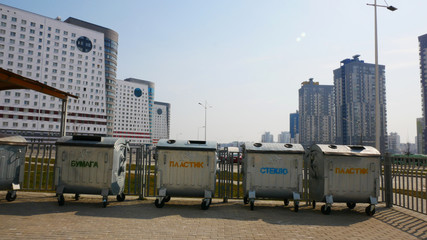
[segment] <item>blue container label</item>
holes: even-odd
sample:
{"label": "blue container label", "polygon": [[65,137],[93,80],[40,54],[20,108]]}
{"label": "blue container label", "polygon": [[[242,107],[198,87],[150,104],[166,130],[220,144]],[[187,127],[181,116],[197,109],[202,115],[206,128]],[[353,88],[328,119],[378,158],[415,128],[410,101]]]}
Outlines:
{"label": "blue container label", "polygon": [[286,168],[261,168],[260,171],[260,173],[265,174],[277,174],[286,175],[288,173],[288,169]]}

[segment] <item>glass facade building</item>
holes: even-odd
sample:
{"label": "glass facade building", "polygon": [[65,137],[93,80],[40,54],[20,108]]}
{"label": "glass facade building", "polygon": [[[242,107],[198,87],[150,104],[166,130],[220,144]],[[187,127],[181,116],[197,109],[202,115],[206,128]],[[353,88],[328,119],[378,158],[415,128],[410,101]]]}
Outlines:
{"label": "glass facade building", "polygon": [[422,104],[422,109],[423,125],[424,123],[422,134],[422,142],[421,140],[422,147],[422,151],[418,150],[418,151],[423,153],[427,153],[427,127],[425,119],[426,119],[427,113],[427,96],[426,98],[427,90],[427,34],[418,37],[419,43],[420,69],[420,73]]}
{"label": "glass facade building", "polygon": [[[359,55],[355,55],[352,59],[346,59],[341,62],[341,67],[333,71],[334,77],[336,117],[336,140],[338,144],[351,145],[360,144],[364,145],[375,146],[375,98],[376,94],[375,83],[375,64],[366,63],[359,59]],[[385,65],[379,65],[380,109],[381,134],[380,139],[380,152],[385,153],[387,149],[387,125],[385,77]]]}

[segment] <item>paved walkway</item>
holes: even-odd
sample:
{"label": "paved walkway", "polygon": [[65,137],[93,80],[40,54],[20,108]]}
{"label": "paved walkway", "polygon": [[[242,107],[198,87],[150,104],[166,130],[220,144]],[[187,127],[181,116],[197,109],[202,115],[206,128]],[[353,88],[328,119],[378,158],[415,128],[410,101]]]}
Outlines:
{"label": "paved walkway", "polygon": [[333,204],[331,215],[323,215],[320,211],[320,203],[314,210],[307,206],[301,206],[298,213],[293,212],[291,207],[284,207],[283,202],[258,200],[255,203],[255,210],[251,211],[248,205],[243,205],[242,201],[230,200],[228,204],[219,199],[215,199],[209,209],[205,211],[200,209],[201,199],[177,199],[173,198],[163,208],[159,209],[154,206],[154,197],[142,201],[133,196],[128,196],[124,202],[116,202],[114,197],[110,197],[110,203],[107,208],[101,208],[102,196],[84,195],[77,201],[73,200],[71,195],[65,195],[66,199],[65,206],[58,206],[55,196],[51,193],[18,192],[18,198],[13,202],[7,202],[4,197],[7,193],[0,190],[0,239],[141,239],[280,239],[427,239],[427,216],[397,207],[390,209],[385,208],[382,204],[378,205],[376,214],[372,217],[368,217],[364,212],[366,204],[359,204],[354,210],[350,210],[343,204]]}

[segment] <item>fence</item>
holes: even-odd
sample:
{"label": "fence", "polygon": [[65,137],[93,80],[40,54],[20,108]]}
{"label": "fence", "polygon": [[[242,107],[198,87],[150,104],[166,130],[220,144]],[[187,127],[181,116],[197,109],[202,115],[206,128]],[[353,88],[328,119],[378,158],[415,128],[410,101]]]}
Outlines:
{"label": "fence", "polygon": [[422,213],[427,214],[427,189],[426,191],[427,183],[427,157],[421,156],[394,156],[386,155],[383,166],[382,183],[382,190],[383,202],[384,200],[389,208],[392,204],[416,211]]}
{"label": "fence", "polygon": [[[387,155],[382,162],[381,187],[381,195],[380,200],[386,203],[388,207],[396,205],[422,213],[427,215],[427,168],[427,157],[417,156],[391,156]],[[156,164],[153,149],[146,145],[139,145],[137,146],[131,146],[130,154],[127,155],[128,160],[125,188],[125,194],[139,196],[140,198],[156,196],[157,192],[156,183]],[[29,143],[26,155],[25,173],[23,186],[23,190],[40,191],[55,191],[54,180],[55,152],[55,145],[46,143]],[[243,188],[242,184],[243,174],[241,168],[242,153],[238,152],[231,152],[226,149],[218,151],[218,167],[216,191],[213,197],[222,198],[225,203],[229,199],[243,199]],[[304,168],[303,179],[304,185],[302,197],[309,205],[308,168]]]}

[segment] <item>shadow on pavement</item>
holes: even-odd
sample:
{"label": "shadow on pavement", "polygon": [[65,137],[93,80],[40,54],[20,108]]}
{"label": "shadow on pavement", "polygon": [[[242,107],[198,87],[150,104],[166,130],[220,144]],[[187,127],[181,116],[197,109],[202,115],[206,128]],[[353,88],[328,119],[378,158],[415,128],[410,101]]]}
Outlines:
{"label": "shadow on pavement", "polygon": [[[176,215],[184,218],[205,219],[223,219],[241,221],[263,221],[267,223],[281,225],[303,225],[326,226],[347,226],[371,219],[364,212],[365,205],[357,206],[353,211],[340,205],[333,205],[331,215],[326,215],[322,214],[319,205],[315,210],[308,206],[301,205],[299,212],[294,212],[291,205],[286,207],[279,202],[275,203],[270,201],[266,202],[260,200],[255,202],[255,209],[251,211],[249,205],[244,205],[242,201],[235,201],[227,203],[223,203],[216,198],[208,210],[201,210],[200,204],[202,199],[173,199],[162,208],[156,208],[154,204],[154,199],[144,200],[139,200],[135,197],[131,197],[123,202],[117,202],[114,196],[109,197],[110,204],[106,208],[102,208],[102,197],[93,196],[89,197],[82,196],[79,201],[73,200],[71,195],[65,195],[66,199],[64,206],[58,206],[57,200],[54,194],[49,195],[45,194],[44,195],[26,196],[20,197],[12,203],[5,200],[0,200],[0,215],[34,216],[48,214],[57,214],[74,212],[76,216],[118,218],[152,219]],[[388,211],[384,210],[378,209],[381,213],[378,219],[385,221],[389,220]],[[401,214],[397,212],[391,212],[394,214]]]}
{"label": "shadow on pavement", "polygon": [[393,227],[409,234],[420,239],[427,239],[427,216],[423,219],[404,213],[405,212],[398,211],[392,208],[386,208],[379,210],[375,217],[375,218]]}

